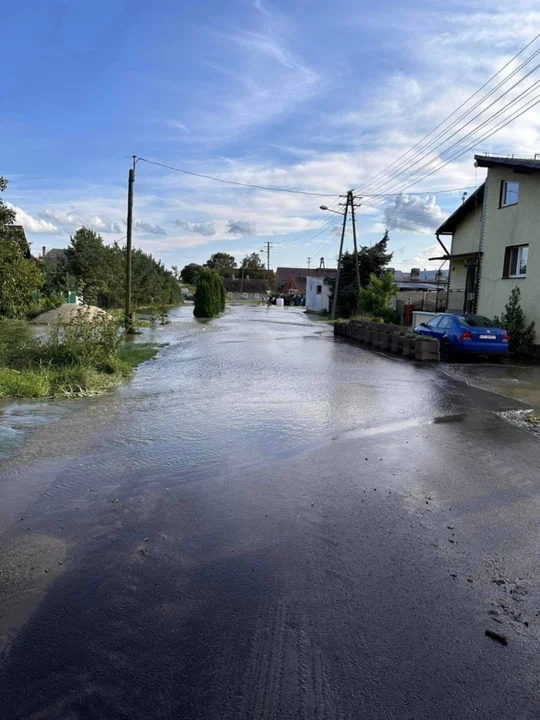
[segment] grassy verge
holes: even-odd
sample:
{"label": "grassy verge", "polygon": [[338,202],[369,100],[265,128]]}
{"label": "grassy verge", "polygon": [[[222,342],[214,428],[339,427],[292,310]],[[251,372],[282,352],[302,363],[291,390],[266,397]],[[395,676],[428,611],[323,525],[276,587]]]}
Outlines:
{"label": "grassy verge", "polygon": [[62,398],[87,397],[101,394],[113,388],[132,375],[134,368],[154,357],[162,346],[151,344],[124,343],[122,332],[116,323],[101,319],[89,322],[81,318],[63,328],[54,327],[45,338],[36,339],[28,323],[0,321],[0,397],[25,398]]}

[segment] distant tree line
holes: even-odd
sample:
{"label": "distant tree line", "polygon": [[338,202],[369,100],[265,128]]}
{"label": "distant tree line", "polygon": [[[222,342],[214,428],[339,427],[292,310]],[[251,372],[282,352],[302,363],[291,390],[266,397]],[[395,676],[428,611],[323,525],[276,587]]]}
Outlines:
{"label": "distant tree line", "polygon": [[[106,308],[119,307],[123,304],[125,291],[126,250],[115,242],[111,245],[105,245],[101,236],[92,230],[82,227],[70,239],[70,244],[61,260],[56,263],[44,263],[45,283],[44,291],[50,294],[65,293],[70,290],[76,290],[86,303]],[[132,302],[135,307],[146,306],[154,303],[165,304],[174,304],[182,301],[181,288],[177,272],[166,269],[162,262],[139,249],[132,251]]]}
{"label": "distant tree line", "polygon": [[223,252],[213,253],[204,265],[193,263],[187,265],[182,269],[181,274],[182,281],[188,284],[196,284],[198,276],[204,268],[211,269],[223,278],[239,278],[243,275],[252,279],[268,279],[272,286],[274,278],[274,272],[267,270],[258,253],[253,253],[245,256],[239,266],[233,255]]}

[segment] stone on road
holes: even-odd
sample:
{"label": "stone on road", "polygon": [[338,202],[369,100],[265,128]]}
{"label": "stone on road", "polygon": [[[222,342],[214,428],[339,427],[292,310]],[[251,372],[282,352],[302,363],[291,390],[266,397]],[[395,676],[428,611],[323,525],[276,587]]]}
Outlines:
{"label": "stone on road", "polygon": [[175,311],[172,325],[157,331],[159,340],[169,342],[156,359],[142,366],[131,384],[107,397],[39,407],[43,422],[32,424],[33,405],[6,405],[0,424],[0,438],[18,427],[0,468],[0,717],[9,720],[32,718],[239,720],[438,718],[539,718],[538,539],[540,447],[536,438],[500,415],[524,405],[452,379],[441,368],[423,367],[336,341],[328,327],[291,308],[236,307],[209,324],[194,321],[189,307]]}

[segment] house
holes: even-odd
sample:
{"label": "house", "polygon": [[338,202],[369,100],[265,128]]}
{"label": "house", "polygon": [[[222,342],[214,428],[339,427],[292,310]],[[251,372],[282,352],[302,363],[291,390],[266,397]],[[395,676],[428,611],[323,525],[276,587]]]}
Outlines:
{"label": "house", "polygon": [[290,276],[284,284],[281,289],[281,294],[300,295],[305,295],[306,291],[306,283],[307,279],[306,276],[299,275],[297,276]]}
{"label": "house", "polygon": [[44,246],[42,249],[42,257],[44,261],[50,266],[54,268],[65,260],[66,253],[65,249],[54,248],[46,252],[46,248]]}
{"label": "house", "polygon": [[313,312],[330,312],[330,305],[333,287],[330,278],[326,277],[312,277],[310,276],[306,278],[306,310]]}
{"label": "house", "polygon": [[[540,225],[540,160],[475,155],[476,167],[487,168],[487,179],[436,231],[437,239],[446,252],[435,260],[448,260],[450,264],[447,307],[449,311],[475,313],[491,317],[502,313],[514,286],[520,287],[522,307],[529,321],[540,323],[540,308],[538,286],[540,267],[540,240],[537,236]],[[447,245],[447,235],[451,238],[450,250]]]}
{"label": "house", "polygon": [[247,277],[243,279],[223,278],[223,282],[227,295],[230,300],[250,300],[259,301],[268,299],[270,292],[270,288],[269,281],[264,279],[250,279]]}
{"label": "house", "polygon": [[[296,290],[299,294],[305,291],[305,282],[307,277],[335,277],[337,274],[337,269],[328,269],[322,268],[314,269],[306,268],[278,267],[275,273],[275,288],[280,292],[287,292]],[[299,289],[303,286],[303,290]]]}

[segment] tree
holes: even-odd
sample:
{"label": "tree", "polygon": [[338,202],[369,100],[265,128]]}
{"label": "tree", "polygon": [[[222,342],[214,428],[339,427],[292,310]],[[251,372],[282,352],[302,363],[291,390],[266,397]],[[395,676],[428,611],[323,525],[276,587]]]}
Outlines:
{"label": "tree", "polygon": [[65,271],[77,279],[78,283],[77,289],[81,294],[85,303],[89,305],[96,305],[98,301],[98,295],[103,294],[107,286],[107,277],[109,273],[109,268],[106,261],[106,250],[101,235],[90,229],[81,226],[70,239],[71,245],[65,250]]}
{"label": "tree", "polygon": [[[0,196],[0,232],[1,230],[3,235],[7,226],[12,225],[15,221],[16,216],[16,212],[12,209],[7,207],[4,203],[2,198]],[[8,181],[0,175],[0,192],[5,192],[8,185]]]}
{"label": "tree", "polygon": [[528,324],[525,315],[521,306],[521,293],[519,287],[515,286],[512,290],[504,311],[501,316],[494,318],[495,323],[501,326],[507,331],[509,338],[509,351],[517,355],[524,356],[532,355],[535,338],[535,325],[534,321]]}
{"label": "tree", "polygon": [[[29,247],[23,232],[13,224],[16,218],[16,212],[5,205],[0,197],[0,314],[10,318],[25,318],[35,298],[36,291],[43,285],[43,277],[35,261],[31,259]],[[8,183],[4,178],[0,176],[0,192],[5,192]]]}
{"label": "tree", "polygon": [[359,299],[359,308],[360,312],[385,319],[388,314],[390,301],[396,292],[396,287],[394,284],[392,272],[387,272],[378,277],[372,272],[368,285],[360,290]]}
{"label": "tree", "polygon": [[237,265],[235,258],[230,254],[222,252],[218,252],[211,255],[209,259],[205,264],[205,267],[212,269],[219,274],[223,276],[229,276],[233,274],[233,272]]}
{"label": "tree", "polygon": [[[341,268],[336,313],[340,317],[349,317],[359,311],[359,296],[355,257],[353,253],[345,252],[342,256]],[[358,253],[358,262],[360,274],[360,282],[361,288],[367,288],[372,274],[379,278],[384,272],[392,258],[393,254],[386,252],[389,240],[388,231],[386,231],[382,239],[370,247],[365,246],[361,247]]]}
{"label": "tree", "polygon": [[[116,242],[109,246],[104,245],[102,237],[90,229],[80,228],[71,239],[71,246],[66,250],[64,262],[47,271],[48,288],[65,293],[68,290],[77,289],[82,295],[85,302],[107,308],[122,306],[124,301],[126,268],[126,249],[119,246]],[[162,262],[139,249],[133,249],[132,254],[132,301],[135,308],[155,304],[168,305],[182,302],[181,286],[174,273],[166,269]]]}
{"label": "tree", "polygon": [[198,276],[197,281],[195,294],[194,315],[199,318],[210,318],[219,314],[225,307],[225,292],[222,279],[217,273],[208,268],[202,268]]}
{"label": "tree", "polygon": [[201,265],[195,263],[191,263],[183,267],[181,273],[181,277],[184,283],[189,285],[196,284],[198,276],[202,269]]}
{"label": "tree", "polygon": [[244,275],[250,277],[250,279],[266,279],[267,273],[264,263],[262,262],[258,253],[252,253],[251,255],[247,255],[242,262],[242,267],[244,271]]}

